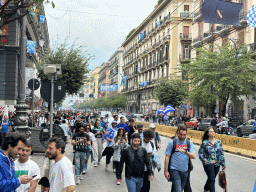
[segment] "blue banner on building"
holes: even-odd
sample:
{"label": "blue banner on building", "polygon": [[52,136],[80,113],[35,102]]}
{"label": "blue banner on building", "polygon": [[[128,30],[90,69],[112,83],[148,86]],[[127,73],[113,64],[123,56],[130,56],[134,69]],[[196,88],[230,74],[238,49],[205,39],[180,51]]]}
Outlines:
{"label": "blue banner on building", "polygon": [[40,15],[40,22],[43,23],[45,22],[45,18],[47,18],[43,15]]}
{"label": "blue banner on building", "polygon": [[144,37],[143,33],[140,33],[140,39],[143,40],[144,38]]}
{"label": "blue banner on building", "polygon": [[101,85],[100,87],[100,91],[117,91],[117,85]]}
{"label": "blue banner on building", "polygon": [[205,23],[220,24],[233,25],[240,26],[239,13],[242,8],[243,4],[239,3],[228,2],[220,0],[208,0],[204,2],[202,6],[202,17]]}
{"label": "blue banner on building", "polygon": [[35,51],[36,41],[27,40],[27,53],[35,53]]}

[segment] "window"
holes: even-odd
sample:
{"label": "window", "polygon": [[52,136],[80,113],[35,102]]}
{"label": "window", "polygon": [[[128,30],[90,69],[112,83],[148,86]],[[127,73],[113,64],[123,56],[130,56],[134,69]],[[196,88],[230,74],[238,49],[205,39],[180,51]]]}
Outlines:
{"label": "window", "polygon": [[239,38],[239,43],[242,44],[244,43],[244,31],[243,31],[238,34]]}
{"label": "window", "polygon": [[183,26],[183,38],[188,38],[189,36],[189,26]]}
{"label": "window", "polygon": [[189,11],[189,5],[184,5],[184,11]]}

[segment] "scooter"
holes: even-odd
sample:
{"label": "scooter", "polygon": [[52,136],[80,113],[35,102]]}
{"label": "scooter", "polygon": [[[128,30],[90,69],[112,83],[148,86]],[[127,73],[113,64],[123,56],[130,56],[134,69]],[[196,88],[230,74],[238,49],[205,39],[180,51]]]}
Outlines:
{"label": "scooter", "polygon": [[217,129],[217,133],[222,134],[231,135],[232,129],[234,128],[230,127],[219,127],[218,125]]}

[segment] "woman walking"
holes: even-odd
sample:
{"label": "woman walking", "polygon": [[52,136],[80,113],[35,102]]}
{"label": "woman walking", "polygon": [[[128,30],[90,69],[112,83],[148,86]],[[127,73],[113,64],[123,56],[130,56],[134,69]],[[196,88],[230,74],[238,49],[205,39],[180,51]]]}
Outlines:
{"label": "woman walking", "polygon": [[[114,150],[113,159],[113,169],[115,173],[118,168],[120,162],[121,154],[122,150],[126,148],[128,146],[127,141],[127,140],[124,128],[119,128],[117,132],[117,134],[114,138],[114,142],[113,146],[112,146]],[[117,180],[117,185],[120,185],[120,180]]]}
{"label": "woman walking", "polygon": [[204,192],[215,192],[215,179],[219,171],[221,165],[223,171],[225,168],[225,160],[221,141],[216,139],[215,136],[215,132],[213,128],[209,127],[204,133],[204,134],[202,138],[202,143],[198,152],[200,160],[202,161],[205,173],[206,173],[208,178],[204,187]]}
{"label": "woman walking", "polygon": [[104,134],[103,127],[100,127],[100,120],[96,120],[95,123],[94,127],[92,128],[92,132],[94,135],[96,139],[97,147],[95,151],[96,151],[95,158],[96,156],[94,166],[97,167],[98,163],[99,163],[102,156],[102,151],[103,147],[102,142],[102,138]]}

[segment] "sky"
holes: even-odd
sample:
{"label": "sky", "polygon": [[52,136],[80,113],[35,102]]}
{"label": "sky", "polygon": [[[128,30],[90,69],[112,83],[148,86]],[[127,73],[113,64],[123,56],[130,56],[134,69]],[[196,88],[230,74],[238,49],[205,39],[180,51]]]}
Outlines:
{"label": "sky", "polygon": [[132,29],[138,27],[149,14],[153,11],[156,4],[158,0],[81,0],[52,0],[55,4],[55,8],[52,8],[51,4],[45,5],[45,9],[51,45],[58,39],[59,42],[64,42],[65,39],[70,44],[75,41],[79,45],[86,46],[85,50],[91,55],[95,58],[89,62],[89,67],[92,71],[96,67],[101,65],[103,62],[108,61],[110,57],[121,45],[124,42],[125,38]]}

